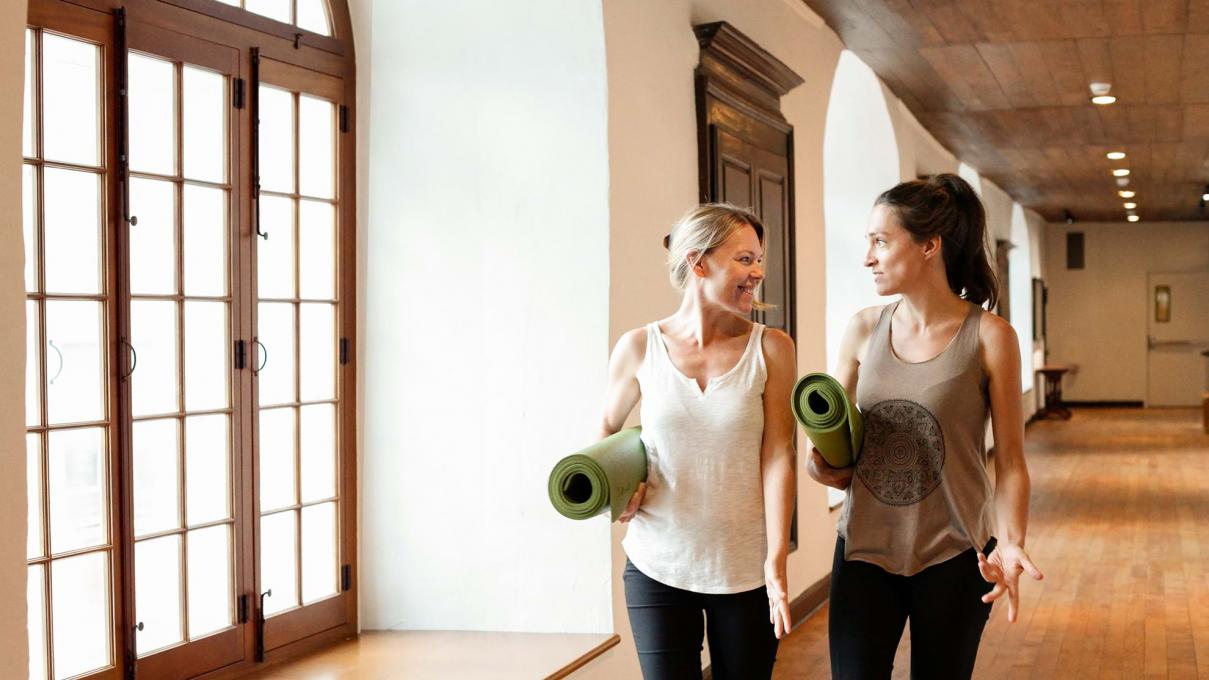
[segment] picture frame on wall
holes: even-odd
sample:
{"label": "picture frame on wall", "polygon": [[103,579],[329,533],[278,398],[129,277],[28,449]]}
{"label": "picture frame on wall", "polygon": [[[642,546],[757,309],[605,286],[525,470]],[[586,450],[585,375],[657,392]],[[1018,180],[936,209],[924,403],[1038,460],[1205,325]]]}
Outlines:
{"label": "picture frame on wall", "polygon": [[1155,287],[1154,297],[1155,315],[1155,321],[1158,323],[1168,323],[1171,319],[1171,293],[1170,286],[1166,285],[1160,285]]}
{"label": "picture frame on wall", "polygon": [[1032,288],[1033,340],[1038,341],[1042,339],[1046,336],[1045,317],[1045,309],[1047,302],[1047,289],[1042,278],[1032,278]]}

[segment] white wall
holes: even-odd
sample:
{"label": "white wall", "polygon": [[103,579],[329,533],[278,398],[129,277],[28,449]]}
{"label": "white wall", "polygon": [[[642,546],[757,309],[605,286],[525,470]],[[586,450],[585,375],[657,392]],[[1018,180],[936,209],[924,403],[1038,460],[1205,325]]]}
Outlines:
{"label": "white wall", "polygon": [[[1048,334],[1051,364],[1075,364],[1078,369],[1064,378],[1064,398],[1076,401],[1145,401],[1147,374],[1147,316],[1149,312],[1146,277],[1148,271],[1209,270],[1209,222],[1184,223],[1143,222],[1137,223],[1051,223],[1046,230],[1047,257],[1045,278],[1049,287]],[[1084,232],[1085,269],[1066,270],[1066,234],[1071,231]]]}
{"label": "white wall", "polygon": [[573,522],[556,515],[545,496],[546,476],[556,459],[591,442],[598,427],[609,331],[609,223],[605,58],[600,0],[533,0],[521,6],[476,0],[449,3],[367,1],[354,13],[371,28],[357,55],[361,93],[373,93],[360,131],[365,151],[366,230],[363,360],[365,366],[364,435],[361,475],[362,626],[368,628],[599,632],[612,629],[608,520]]}
{"label": "white wall", "polygon": [[0,127],[0,296],[0,319],[4,319],[5,331],[0,337],[0,466],[5,472],[0,478],[0,582],[5,585],[0,591],[0,655],[6,672],[23,678],[28,662],[25,555],[27,518],[26,496],[25,413],[25,305],[21,181],[21,132],[24,50],[25,2],[0,2],[0,89],[8,94],[0,105],[0,120],[9,121]]}

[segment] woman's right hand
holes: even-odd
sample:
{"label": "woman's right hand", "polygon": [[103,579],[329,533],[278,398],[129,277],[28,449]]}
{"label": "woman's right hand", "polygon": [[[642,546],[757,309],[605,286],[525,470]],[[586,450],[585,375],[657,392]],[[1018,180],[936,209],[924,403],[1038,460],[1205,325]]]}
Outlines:
{"label": "woman's right hand", "polygon": [[640,506],[646,494],[647,482],[641,482],[634,493],[622,514],[619,516],[618,521],[622,523],[626,523],[634,517]]}
{"label": "woman's right hand", "polygon": [[842,468],[834,468],[827,463],[816,447],[812,447],[810,458],[807,465],[807,470],[810,477],[821,484],[841,490],[845,490],[850,485],[854,470],[854,465]]}

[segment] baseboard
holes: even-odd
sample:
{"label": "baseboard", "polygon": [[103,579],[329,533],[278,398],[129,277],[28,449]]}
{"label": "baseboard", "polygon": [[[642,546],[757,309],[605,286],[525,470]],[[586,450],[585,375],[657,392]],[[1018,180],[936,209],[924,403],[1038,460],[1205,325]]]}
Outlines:
{"label": "baseboard", "polygon": [[[790,603],[790,608],[792,627],[796,629],[825,603],[829,595],[831,573],[829,571],[825,576],[808,588]],[[703,680],[712,680],[712,666],[707,666],[703,671]]]}
{"label": "baseboard", "polygon": [[1067,407],[1084,408],[1142,408],[1144,405],[1143,401],[1079,401],[1063,400],[1062,405]]}

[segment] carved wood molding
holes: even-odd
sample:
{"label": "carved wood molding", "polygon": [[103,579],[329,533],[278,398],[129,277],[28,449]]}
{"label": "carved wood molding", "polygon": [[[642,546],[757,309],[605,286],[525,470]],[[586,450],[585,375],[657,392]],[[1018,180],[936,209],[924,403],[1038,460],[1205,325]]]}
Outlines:
{"label": "carved wood molding", "polygon": [[701,48],[701,53],[698,74],[733,91],[740,96],[770,111],[779,112],[779,98],[804,82],[803,78],[774,56],[728,23],[723,21],[695,26],[694,30]]}

